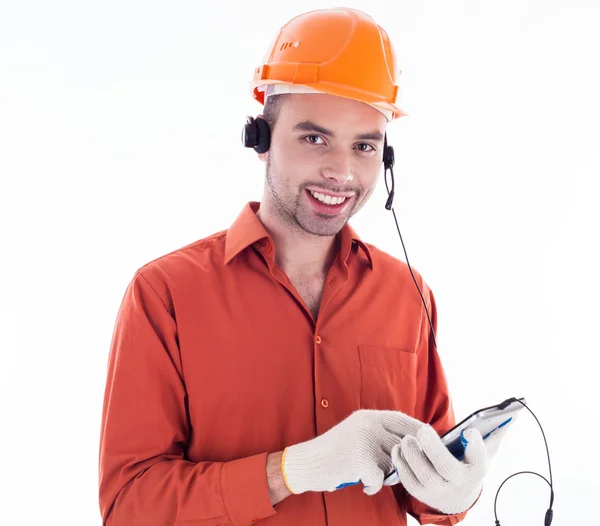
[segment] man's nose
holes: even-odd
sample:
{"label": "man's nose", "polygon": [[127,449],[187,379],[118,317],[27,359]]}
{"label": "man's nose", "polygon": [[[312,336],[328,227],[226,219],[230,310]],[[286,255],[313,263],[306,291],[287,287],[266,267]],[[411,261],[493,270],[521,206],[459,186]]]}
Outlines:
{"label": "man's nose", "polygon": [[349,153],[338,151],[332,151],[327,157],[326,162],[322,170],[323,177],[334,180],[339,183],[344,183],[353,179],[350,155]]}

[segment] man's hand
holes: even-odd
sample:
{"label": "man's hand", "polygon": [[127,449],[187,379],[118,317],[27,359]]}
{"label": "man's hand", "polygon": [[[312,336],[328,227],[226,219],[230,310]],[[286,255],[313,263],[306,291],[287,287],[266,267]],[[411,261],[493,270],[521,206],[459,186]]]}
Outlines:
{"label": "man's hand", "polygon": [[287,488],[295,494],[311,491],[334,491],[348,485],[363,483],[365,487],[363,491],[368,495],[376,494],[382,487],[385,474],[393,470],[391,455],[392,448],[408,435],[416,436],[417,431],[425,424],[401,412],[381,410],[358,410],[324,434],[306,442],[285,448],[282,463],[282,471]]}
{"label": "man's hand", "polygon": [[464,438],[468,441],[463,461],[458,461],[446,448],[435,430],[428,425],[421,427],[416,436],[407,436],[392,449],[391,457],[401,482],[409,494],[431,507],[445,514],[456,514],[469,509],[479,497],[483,486],[483,480],[509,424],[493,433],[484,441],[479,431],[472,429],[464,431]]}

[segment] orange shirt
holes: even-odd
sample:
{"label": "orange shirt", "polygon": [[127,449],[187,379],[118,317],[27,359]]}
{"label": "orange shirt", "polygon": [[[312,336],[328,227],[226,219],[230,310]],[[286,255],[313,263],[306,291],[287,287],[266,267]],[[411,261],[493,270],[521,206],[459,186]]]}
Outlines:
{"label": "orange shirt", "polygon": [[[432,342],[424,308],[406,264],[360,240],[349,224],[338,234],[339,252],[326,278],[319,314],[315,321],[291,282],[275,262],[275,246],[255,213],[260,203],[249,202],[230,228],[165,255],[137,269],[126,291],[119,311],[111,345],[102,420],[99,467],[99,501],[104,526],[246,526],[259,521],[264,524],[293,526],[406,525],[406,512],[423,524],[455,525],[466,515],[440,515],[406,494],[401,485],[385,487],[374,496],[364,495],[362,483],[333,492],[310,492],[289,497],[273,507],[269,501],[266,476],[266,454],[320,435],[360,408],[399,410],[433,425],[440,434],[456,423],[442,365]],[[433,293],[413,268],[435,325],[436,309]]]}

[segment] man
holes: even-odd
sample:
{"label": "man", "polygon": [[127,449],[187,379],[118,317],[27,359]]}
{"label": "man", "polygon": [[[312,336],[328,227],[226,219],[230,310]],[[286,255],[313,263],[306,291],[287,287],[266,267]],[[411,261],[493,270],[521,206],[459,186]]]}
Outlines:
{"label": "man", "polygon": [[[405,114],[395,104],[397,65],[387,34],[368,15],[348,8],[308,12],[284,25],[264,65],[256,69],[251,93],[264,107],[263,119],[248,123],[245,138],[267,165],[263,202],[249,202],[231,227],[150,262],[135,272],[121,305],[112,342],[103,414],[100,454],[100,506],[104,524],[111,526],[224,525],[244,526],[260,521],[270,525],[405,525],[407,512],[423,524],[456,525],[478,498],[494,444],[473,433],[462,462],[449,455],[438,436],[456,423],[444,374],[421,299],[405,264],[359,239],[347,221],[366,204],[381,171],[387,122]],[[419,274],[415,273],[436,330],[436,308],[433,294]],[[402,484],[383,485],[386,474],[396,471]]]}

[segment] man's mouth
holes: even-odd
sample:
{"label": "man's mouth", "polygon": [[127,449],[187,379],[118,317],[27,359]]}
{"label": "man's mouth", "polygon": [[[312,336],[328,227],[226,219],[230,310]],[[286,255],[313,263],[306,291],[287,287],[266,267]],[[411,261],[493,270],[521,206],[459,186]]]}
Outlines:
{"label": "man's mouth", "polygon": [[315,211],[321,215],[336,216],[344,210],[355,195],[354,193],[342,194],[337,195],[316,191],[318,190],[307,189],[306,192]]}
{"label": "man's mouth", "polygon": [[353,196],[339,195],[334,195],[322,193],[312,190],[308,189],[308,192],[317,200],[328,205],[339,205],[345,202],[349,198]]}

